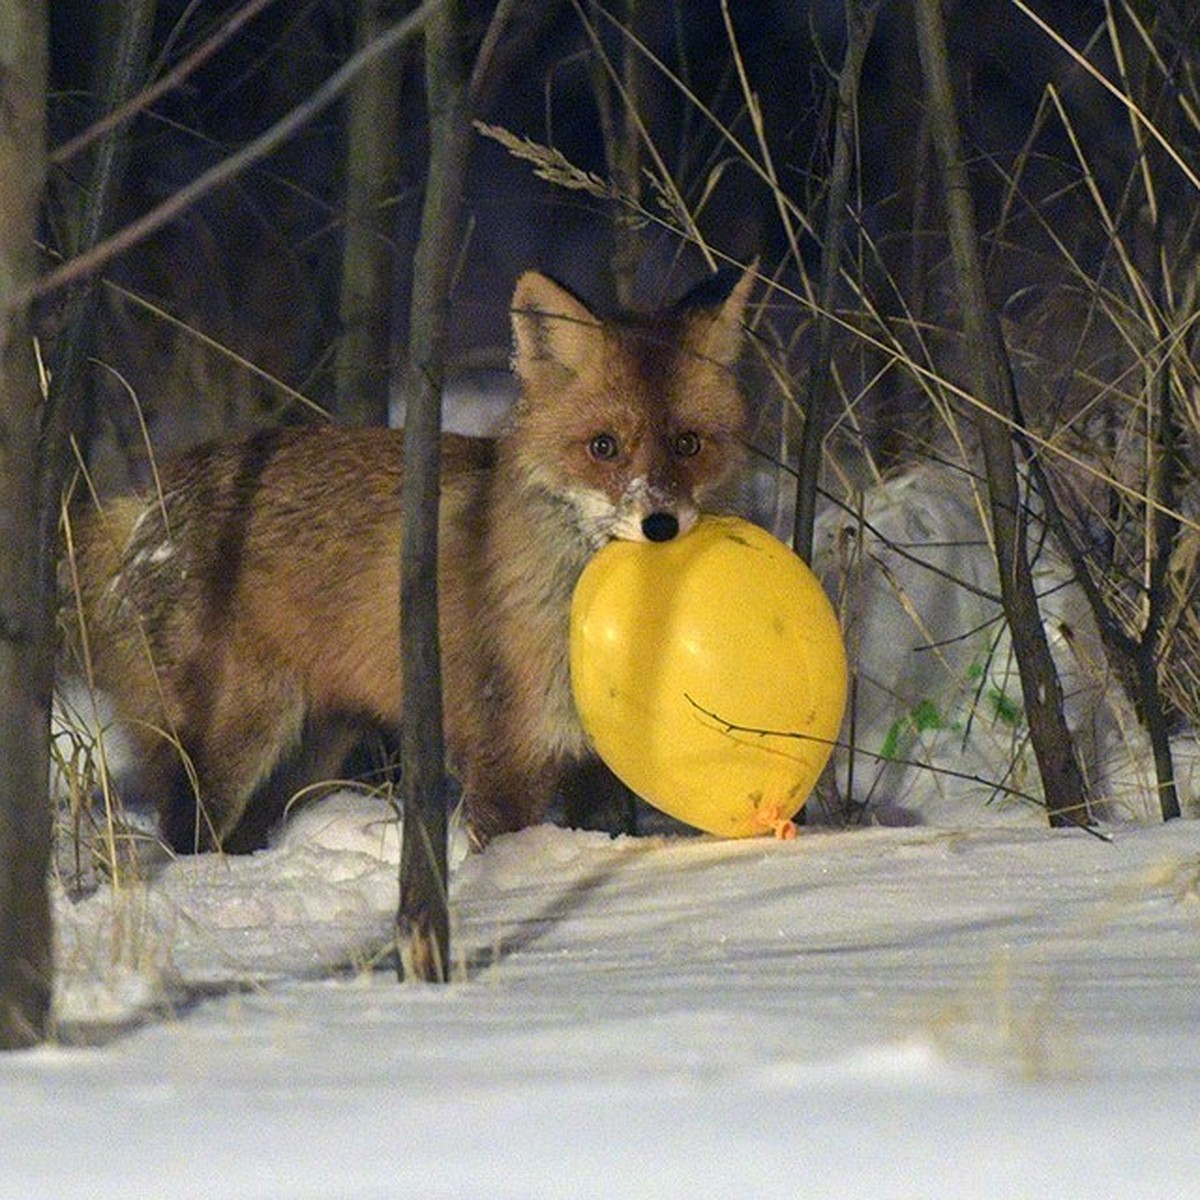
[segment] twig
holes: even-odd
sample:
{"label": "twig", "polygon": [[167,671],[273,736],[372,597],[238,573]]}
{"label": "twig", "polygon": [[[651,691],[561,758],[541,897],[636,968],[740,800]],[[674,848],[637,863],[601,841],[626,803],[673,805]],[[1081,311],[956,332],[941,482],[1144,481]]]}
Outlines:
{"label": "twig", "polygon": [[[51,383],[42,424],[38,520],[40,544],[43,548],[44,587],[51,589],[55,570],[53,554],[47,549],[55,545],[64,479],[69,464],[71,437],[81,432],[88,419],[89,366],[95,335],[98,288],[89,278],[70,294],[65,310],[63,334],[51,375]],[[73,248],[76,253],[88,253],[103,240],[114,221],[122,191],[129,154],[128,132],[117,123],[108,126],[94,157],[88,183],[86,204],[80,217]],[[143,84],[155,14],[155,0],[137,0],[122,8],[118,36],[107,50],[102,68],[106,86],[105,103],[115,110]]]}
{"label": "twig", "polygon": [[801,443],[793,537],[794,549],[805,562],[811,562],[818,487],[827,413],[833,390],[833,359],[834,325],[829,315],[834,311],[840,281],[848,199],[854,159],[859,85],[863,64],[871,40],[880,0],[846,0],[847,47],[839,79],[833,135],[834,151],[823,230],[820,305],[816,315],[817,343],[809,378],[808,400]]}
{"label": "twig", "polygon": [[236,12],[214,33],[154,84],[144,89],[94,122],[79,134],[54,149],[49,156],[50,163],[59,166],[69,161],[97,140],[151,106],[159,97],[176,88],[249,22],[276,0],[251,0]]}
{"label": "twig", "polygon": [[[1049,807],[1045,800],[1005,784],[974,773],[959,771],[925,762],[870,751],[835,738],[823,738],[812,734],[789,730],[774,730],[735,723],[704,707],[686,692],[685,699],[697,711],[720,726],[727,733],[739,733],[764,738],[771,737],[812,742],[832,748],[845,750],[883,763],[925,770],[951,778],[979,784],[1018,800],[1029,803],[1044,811]],[[1111,843],[1113,838],[1089,823],[1086,811],[1082,817],[1077,812],[1063,812],[1068,822],[1100,840]]]}
{"label": "twig", "polygon": [[1129,113],[1132,118],[1157,142],[1195,190],[1200,193],[1200,176],[1189,165],[1168,139],[1129,96],[1107,78],[1086,56],[1082,54],[1042,17],[1032,10],[1024,0],[1011,0],[1012,5],[1027,18],[1071,57],[1073,61],[1116,99]]}
{"label": "twig", "polygon": [[80,254],[43,276],[36,284],[11,294],[0,307],[0,314],[45,296],[95,273],[115,258],[178,217],[214,189],[225,184],[271,153],[342,95],[362,71],[378,58],[420,34],[432,16],[442,9],[448,0],[425,0],[420,8],[354,55],[305,101],[252,141],[205,172],[157,206],[87,252]]}

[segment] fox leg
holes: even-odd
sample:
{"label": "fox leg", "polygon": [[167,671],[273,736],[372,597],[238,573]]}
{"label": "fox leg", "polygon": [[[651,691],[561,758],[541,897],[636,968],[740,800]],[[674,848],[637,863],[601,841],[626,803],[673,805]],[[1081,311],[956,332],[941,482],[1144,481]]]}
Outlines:
{"label": "fox leg", "polygon": [[310,715],[305,721],[300,740],[282,755],[265,781],[258,785],[248,799],[240,818],[222,840],[222,848],[229,853],[239,854],[252,852],[265,846],[271,831],[286,814],[291,803],[326,794],[337,786],[344,765],[352,750],[365,739],[365,731],[361,722],[333,717],[318,719]]}
{"label": "fox leg", "polygon": [[[209,702],[189,705],[187,711],[194,714],[192,727],[179,730],[180,758],[173,785],[160,797],[160,822],[165,839],[176,852],[185,853],[224,848],[244,819],[251,803],[272,803],[263,793],[283,760],[298,748],[305,725],[306,704],[297,686],[266,667],[256,669],[242,657],[236,673],[227,672],[221,685],[194,690]],[[249,826],[264,833],[269,823],[254,815]],[[230,842],[229,849],[252,848]]]}
{"label": "fox leg", "polygon": [[335,715],[314,716],[311,712],[305,720],[299,743],[284,753],[267,779],[255,788],[238,822],[224,837],[221,848],[229,854],[246,854],[264,848],[271,832],[287,813],[290,805],[326,796],[343,783],[343,773],[352,752],[362,750],[356,761],[362,764],[370,763],[378,771],[379,752],[370,757],[369,731],[362,721]]}
{"label": "fox leg", "polygon": [[464,774],[464,808],[469,838],[473,849],[481,850],[497,835],[520,830],[540,820],[550,805],[563,768],[560,763],[549,761],[526,765],[496,752],[500,747],[490,747],[488,752],[471,759]]}
{"label": "fox leg", "polygon": [[159,751],[156,756],[160,761],[170,754],[175,761],[155,771],[160,832],[163,839],[171,850],[179,854],[199,853],[219,847],[222,818],[220,805],[214,803],[214,794],[207,779],[201,780],[199,757],[189,745],[191,739],[180,736],[178,744]]}
{"label": "fox leg", "polygon": [[575,765],[566,773],[560,787],[564,803],[565,823],[572,828],[603,831],[612,834],[637,834],[637,808],[635,794],[624,784],[597,758],[588,758]]}

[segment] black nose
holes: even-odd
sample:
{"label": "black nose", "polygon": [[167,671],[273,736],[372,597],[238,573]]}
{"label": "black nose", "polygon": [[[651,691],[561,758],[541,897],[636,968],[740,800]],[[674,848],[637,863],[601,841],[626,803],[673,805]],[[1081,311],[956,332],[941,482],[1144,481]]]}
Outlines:
{"label": "black nose", "polygon": [[643,534],[650,542],[664,542],[672,539],[679,533],[679,523],[677,517],[671,513],[659,511],[648,514],[642,521],[641,526]]}

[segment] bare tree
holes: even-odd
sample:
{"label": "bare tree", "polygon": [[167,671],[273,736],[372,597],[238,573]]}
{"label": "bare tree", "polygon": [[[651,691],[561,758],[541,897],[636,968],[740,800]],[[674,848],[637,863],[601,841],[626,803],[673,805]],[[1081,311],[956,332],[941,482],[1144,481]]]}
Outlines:
{"label": "bare tree", "polygon": [[464,183],[472,130],[469,123],[470,78],[466,56],[464,19],[460,0],[450,0],[429,19],[425,34],[426,86],[430,132],[430,155],[419,242],[414,263],[405,433],[404,526],[401,572],[401,631],[403,691],[415,702],[407,703],[402,738],[402,787],[404,823],[398,926],[401,970],[423,981],[446,981],[449,967],[449,918],[447,896],[447,824],[437,591],[437,535],[442,391],[450,292],[457,255]]}
{"label": "bare tree", "polygon": [[917,36],[933,143],[940,168],[957,290],[962,307],[965,342],[976,394],[984,407],[976,421],[988,482],[994,548],[1004,609],[1011,633],[1033,745],[1051,824],[1077,823],[1088,819],[1086,788],[1063,711],[1063,692],[1042,623],[1029,562],[1027,524],[1016,467],[1012,432],[1018,423],[1015,390],[999,326],[988,302],[973,205],[962,148],[950,75],[941,0],[914,0]]}
{"label": "bare tree", "polygon": [[[395,246],[390,231],[390,201],[399,187],[401,142],[398,118],[403,77],[401,50],[375,60],[361,75],[347,99],[346,148],[346,212],[343,243],[339,333],[335,375],[336,413],[346,424],[386,425],[388,417],[392,300],[395,288]],[[393,4],[386,0],[358,0],[357,41],[359,48],[370,44],[386,30]]]}
{"label": "bare tree", "polygon": [[27,291],[37,272],[35,240],[45,172],[46,6],[37,0],[2,0],[0,22],[6,33],[0,47],[0,542],[5,548],[0,557],[0,1049],[30,1045],[46,1035],[51,995],[51,921],[46,882],[51,836],[48,747],[53,655],[52,596],[46,586],[45,546],[39,546],[37,512],[41,394],[32,338],[25,306],[6,303],[11,295]]}
{"label": "bare tree", "polygon": [[811,563],[826,419],[834,389],[833,362],[835,326],[832,315],[841,281],[842,255],[848,223],[847,208],[855,158],[858,99],[863,66],[874,29],[880,0],[846,0],[847,46],[839,78],[832,134],[834,145],[823,228],[820,305],[817,317],[817,344],[809,378],[808,401],[798,463],[797,501],[794,519],[793,547],[803,560]]}

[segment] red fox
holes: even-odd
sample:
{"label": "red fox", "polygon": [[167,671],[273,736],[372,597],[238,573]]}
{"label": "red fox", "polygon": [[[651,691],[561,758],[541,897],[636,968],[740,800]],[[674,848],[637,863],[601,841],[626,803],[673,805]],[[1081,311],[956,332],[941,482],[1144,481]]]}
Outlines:
{"label": "red fox", "polygon": [[[388,429],[282,428],[195,449],[162,470],[160,497],[118,499],[97,512],[77,513],[72,529],[74,593],[64,599],[73,641],[96,684],[109,694],[136,745],[138,794],[156,798],[163,837],[174,850],[251,849],[261,842],[300,763],[337,770],[337,756],[363,725],[395,730],[402,718],[398,631],[402,433]],[[752,279],[747,271],[723,300],[708,308],[685,304],[655,317],[600,321],[569,292],[538,272],[522,275],[513,296],[514,367],[521,390],[507,432],[497,441],[445,435],[440,524],[440,610],[448,764],[462,783],[467,827],[475,847],[541,818],[565,770],[590,754],[572,702],[568,662],[569,610],[574,583],[591,555],[611,538],[662,541],[687,533],[704,501],[743,458],[747,416],[733,370],[743,342],[742,319]]]}

